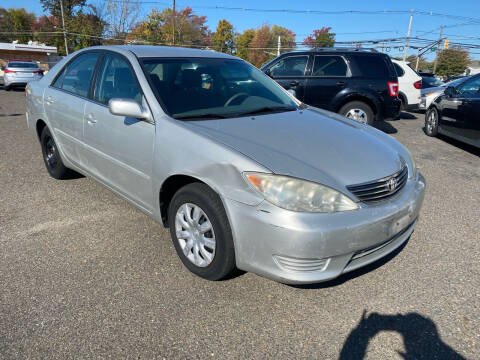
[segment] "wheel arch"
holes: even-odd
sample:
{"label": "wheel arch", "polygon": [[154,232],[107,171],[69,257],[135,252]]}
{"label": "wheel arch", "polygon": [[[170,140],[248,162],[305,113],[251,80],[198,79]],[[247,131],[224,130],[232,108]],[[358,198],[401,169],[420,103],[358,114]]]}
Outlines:
{"label": "wheel arch", "polygon": [[41,119],[37,119],[36,123],[35,124],[36,131],[39,141],[40,139],[40,137],[43,130],[47,126],[46,122]]}
{"label": "wheel arch", "polygon": [[337,112],[346,104],[350,102],[357,101],[363,102],[367,104],[372,110],[375,116],[378,114],[378,106],[370,97],[360,94],[353,94],[344,98],[340,101],[339,101],[335,107],[335,112]]}

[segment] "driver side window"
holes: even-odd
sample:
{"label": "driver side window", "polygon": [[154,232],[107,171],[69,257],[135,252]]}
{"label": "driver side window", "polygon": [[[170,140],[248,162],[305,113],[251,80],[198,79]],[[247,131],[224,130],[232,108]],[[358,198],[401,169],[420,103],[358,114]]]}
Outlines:
{"label": "driver side window", "polygon": [[270,68],[270,72],[271,76],[275,77],[290,76],[304,76],[306,67],[308,60],[308,56],[307,55],[303,56],[294,56],[286,57],[280,60],[276,63]]}
{"label": "driver side window", "polygon": [[458,92],[463,95],[471,95],[469,96],[475,95],[480,96],[480,77],[476,77],[476,78],[468,80],[457,89]]}

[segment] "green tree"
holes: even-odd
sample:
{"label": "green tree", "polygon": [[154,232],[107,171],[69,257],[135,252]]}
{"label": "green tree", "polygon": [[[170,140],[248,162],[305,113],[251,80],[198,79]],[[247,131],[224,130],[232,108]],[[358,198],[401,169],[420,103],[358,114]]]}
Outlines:
{"label": "green tree", "polygon": [[251,42],[255,36],[255,30],[253,29],[247,29],[241,34],[237,34],[235,41],[236,55],[237,56],[245,60],[248,60],[249,47]]}
{"label": "green tree", "polygon": [[35,15],[26,11],[24,8],[16,9],[12,8],[8,9],[0,8],[0,41],[9,42],[17,40],[21,43],[25,43],[32,39],[30,34],[32,26],[35,20]]}
{"label": "green tree", "polygon": [[463,50],[460,48],[455,48],[441,50],[439,55],[437,68],[436,75],[443,76],[449,76],[463,73],[467,68],[470,62],[469,54],[467,50]]}
{"label": "green tree", "polygon": [[235,36],[232,24],[225,19],[221,19],[218,23],[216,31],[212,38],[212,44],[215,50],[226,53],[231,54],[234,52]]}
{"label": "green tree", "polygon": [[327,47],[333,47],[335,42],[335,34],[330,32],[331,27],[322,27],[321,29],[315,30],[314,29],[313,33],[303,40],[303,44],[312,48]]}
{"label": "green tree", "polygon": [[[432,62],[428,62],[424,57],[420,56],[418,70],[427,71],[429,72],[433,70],[433,64]],[[410,62],[411,68],[415,69],[417,58],[415,55],[409,55],[406,59],[407,62]],[[402,60],[400,57],[398,60]]]}
{"label": "green tree", "polygon": [[[160,12],[153,8],[146,19],[139,23],[127,37],[127,42],[143,42],[141,41],[154,42],[169,45],[173,44],[173,33],[172,20],[173,10],[169,7]],[[188,7],[175,13],[175,41],[176,45],[185,46],[206,46],[210,45],[212,35],[206,24],[206,16],[198,16],[194,14],[192,8]]]}

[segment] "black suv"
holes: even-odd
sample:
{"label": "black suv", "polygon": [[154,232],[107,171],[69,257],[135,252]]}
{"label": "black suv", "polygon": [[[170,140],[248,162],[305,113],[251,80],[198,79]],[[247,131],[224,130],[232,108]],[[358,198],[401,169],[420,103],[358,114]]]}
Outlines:
{"label": "black suv", "polygon": [[287,90],[293,90],[296,97],[304,103],[336,112],[353,119],[365,123],[372,124],[374,120],[397,117],[400,111],[401,102],[398,98],[398,81],[394,66],[388,55],[374,51],[362,49],[345,49],[323,48],[307,51],[297,51],[284,53],[263,66],[261,70],[274,79]]}

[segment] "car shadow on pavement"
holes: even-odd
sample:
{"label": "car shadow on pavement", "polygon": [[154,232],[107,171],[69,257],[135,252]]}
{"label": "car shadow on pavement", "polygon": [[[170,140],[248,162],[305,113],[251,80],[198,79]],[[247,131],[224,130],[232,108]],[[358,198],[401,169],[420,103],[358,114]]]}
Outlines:
{"label": "car shadow on pavement", "polygon": [[375,270],[379,268],[387,263],[399,254],[406,246],[410,239],[409,237],[405,242],[396,249],[387,255],[370,264],[369,264],[358,269],[339,276],[339,277],[332,280],[319,283],[309,284],[287,285],[289,286],[301,289],[320,289],[338,286],[350,280],[358,277]]}
{"label": "car shadow on pavement", "polygon": [[402,336],[405,350],[405,352],[396,350],[403,359],[436,359],[465,360],[465,358],[459,354],[452,348],[441,340],[439,335],[436,324],[430,319],[420,314],[412,312],[404,315],[400,314],[392,315],[384,315],[374,312],[367,316],[365,310],[359,323],[349,334],[344,344],[339,356],[339,360],[363,359],[366,354],[369,342],[378,334],[383,331],[391,331],[396,332]]}
{"label": "car shadow on pavement", "polygon": [[399,118],[399,119],[403,119],[412,120],[418,119],[419,118],[415,115],[411,113],[407,112],[401,112]]}
{"label": "car shadow on pavement", "polygon": [[399,131],[388,122],[381,120],[383,121],[375,121],[373,125],[376,128],[388,134],[394,134],[398,132]]}

